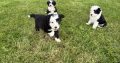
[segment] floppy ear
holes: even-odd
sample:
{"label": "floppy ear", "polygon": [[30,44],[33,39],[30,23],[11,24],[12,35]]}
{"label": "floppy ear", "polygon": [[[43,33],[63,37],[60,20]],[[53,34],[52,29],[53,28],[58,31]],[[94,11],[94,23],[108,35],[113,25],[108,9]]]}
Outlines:
{"label": "floppy ear", "polygon": [[47,2],[48,7],[50,2],[48,1],[47,1]]}
{"label": "floppy ear", "polygon": [[56,20],[60,23],[62,20],[63,17],[64,19],[64,15],[63,14],[59,14],[59,18]]}
{"label": "floppy ear", "polygon": [[101,9],[99,8],[96,10],[101,11]]}
{"label": "floppy ear", "polygon": [[54,0],[52,3],[55,7],[56,3]]}
{"label": "floppy ear", "polygon": [[62,18],[66,17],[62,14],[59,14],[60,19],[61,18]]}
{"label": "floppy ear", "polygon": [[98,15],[101,11],[101,9],[99,7],[97,10]]}
{"label": "floppy ear", "polygon": [[98,9],[93,11],[97,14],[98,14],[102,11],[101,10],[99,7]]}

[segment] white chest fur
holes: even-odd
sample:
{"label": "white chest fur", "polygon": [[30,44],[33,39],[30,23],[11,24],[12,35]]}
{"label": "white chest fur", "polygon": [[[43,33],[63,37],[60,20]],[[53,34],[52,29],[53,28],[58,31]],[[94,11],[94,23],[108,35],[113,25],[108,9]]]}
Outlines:
{"label": "white chest fur", "polygon": [[48,6],[48,10],[52,12],[56,11],[55,10],[55,7],[54,6],[50,6],[49,8]]}

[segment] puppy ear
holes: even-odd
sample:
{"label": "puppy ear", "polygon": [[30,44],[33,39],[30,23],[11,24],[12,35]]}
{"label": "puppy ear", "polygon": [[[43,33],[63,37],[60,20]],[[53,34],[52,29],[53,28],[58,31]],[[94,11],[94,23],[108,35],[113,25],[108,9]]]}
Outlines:
{"label": "puppy ear", "polygon": [[61,18],[62,18],[66,17],[62,14],[59,14],[60,19]]}
{"label": "puppy ear", "polygon": [[56,3],[54,0],[52,3],[55,7]]}
{"label": "puppy ear", "polygon": [[101,11],[101,9],[99,8],[96,10]]}
{"label": "puppy ear", "polygon": [[99,14],[101,11],[101,9],[99,8],[95,10],[94,11],[95,14]]}
{"label": "puppy ear", "polygon": [[59,18],[57,20],[59,24],[62,20],[63,17],[64,19],[64,15],[63,14],[59,14]]}
{"label": "puppy ear", "polygon": [[47,1],[47,2],[48,7],[50,2],[48,1]]}

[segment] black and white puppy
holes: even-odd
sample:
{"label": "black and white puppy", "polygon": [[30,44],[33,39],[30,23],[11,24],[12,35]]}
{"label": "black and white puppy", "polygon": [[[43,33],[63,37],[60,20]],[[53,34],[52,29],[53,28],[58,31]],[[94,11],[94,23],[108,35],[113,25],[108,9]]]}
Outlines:
{"label": "black and white puppy", "polygon": [[53,14],[47,15],[35,14],[31,14],[27,17],[33,17],[35,20],[35,27],[36,31],[39,31],[41,29],[45,32],[49,34],[50,37],[55,37],[55,39],[57,42],[61,42],[60,38],[59,37],[59,33],[60,23],[62,20],[63,17],[64,19],[64,15],[55,13]]}
{"label": "black and white puppy", "polygon": [[48,7],[46,13],[48,14],[52,14],[58,11],[57,10],[57,9],[55,5],[56,5],[56,2],[53,0],[48,0],[47,3]]}
{"label": "black and white puppy", "polygon": [[89,23],[85,23],[88,25],[93,24],[93,29],[96,29],[98,27],[103,27],[107,25],[107,23],[103,15],[102,14],[102,9],[98,6],[92,6],[90,10],[90,18],[88,22]]}

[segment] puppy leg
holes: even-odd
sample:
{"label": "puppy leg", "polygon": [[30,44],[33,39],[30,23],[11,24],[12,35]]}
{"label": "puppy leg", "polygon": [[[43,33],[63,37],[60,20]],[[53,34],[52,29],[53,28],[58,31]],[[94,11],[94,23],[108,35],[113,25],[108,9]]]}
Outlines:
{"label": "puppy leg", "polygon": [[94,22],[93,27],[93,29],[96,29],[98,26],[98,22]]}
{"label": "puppy leg", "polygon": [[47,9],[47,10],[45,13],[47,14],[51,12]]}
{"label": "puppy leg", "polygon": [[92,24],[92,21],[90,19],[87,24],[86,22],[87,26],[88,25]]}
{"label": "puppy leg", "polygon": [[35,28],[37,32],[38,30],[39,32],[39,28]]}
{"label": "puppy leg", "polygon": [[54,31],[50,31],[52,32],[48,33],[50,37],[53,37],[55,33]]}
{"label": "puppy leg", "polygon": [[59,37],[59,31],[55,31],[55,36],[54,34],[55,38],[55,41],[60,42],[61,42],[60,38]]}
{"label": "puppy leg", "polygon": [[40,31],[39,30],[40,27],[36,25],[35,26],[36,31]]}

